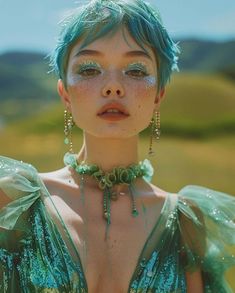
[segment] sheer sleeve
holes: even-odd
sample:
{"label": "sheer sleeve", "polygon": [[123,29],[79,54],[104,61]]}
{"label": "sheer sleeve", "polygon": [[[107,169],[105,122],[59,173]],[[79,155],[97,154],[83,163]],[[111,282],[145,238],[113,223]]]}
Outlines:
{"label": "sheer sleeve", "polygon": [[181,238],[181,253],[183,260],[185,271],[194,271],[201,268],[206,293],[207,292],[232,292],[225,278],[225,272],[230,268],[235,266],[235,258],[234,254],[235,246],[235,197],[227,194],[204,187],[199,186],[189,185],[180,190],[179,195],[178,206],[179,214],[178,221]]}
{"label": "sheer sleeve", "polygon": [[8,158],[0,157],[0,188],[8,198],[12,201],[0,210],[0,227],[7,230],[11,230],[15,229],[20,230],[25,230],[23,223],[17,223],[18,220],[23,213],[27,211],[30,207],[40,196],[40,187],[37,180],[37,171],[32,165],[28,164]]}
{"label": "sheer sleeve", "polygon": [[86,289],[86,284],[83,272],[79,262],[74,262],[60,233],[53,221],[44,204],[42,197],[46,196],[50,196],[39,176],[36,170],[32,165],[4,157],[0,157],[0,196],[9,197],[8,203],[3,206],[0,210],[0,292],[6,293],[15,292],[31,293],[34,292],[81,292]]}
{"label": "sheer sleeve", "polygon": [[20,258],[20,253],[30,231],[30,227],[28,221],[26,221],[29,208],[32,206],[35,201],[39,198],[40,194],[39,192],[40,188],[37,183],[36,176],[36,171],[33,166],[5,157],[0,157],[0,195],[6,195],[9,199],[9,203],[1,208],[0,213],[0,292],[8,292],[14,288],[15,292],[20,292],[20,280],[19,271],[17,268],[18,262]]}

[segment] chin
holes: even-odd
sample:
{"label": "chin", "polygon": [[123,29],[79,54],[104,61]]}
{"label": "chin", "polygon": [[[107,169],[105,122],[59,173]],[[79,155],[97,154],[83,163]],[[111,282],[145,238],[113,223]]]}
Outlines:
{"label": "chin", "polygon": [[89,134],[98,138],[111,139],[125,139],[138,135],[138,133],[136,132],[124,130],[111,130],[107,131],[104,129],[100,130],[102,131],[96,132],[98,131],[92,132],[88,132],[91,133]]}

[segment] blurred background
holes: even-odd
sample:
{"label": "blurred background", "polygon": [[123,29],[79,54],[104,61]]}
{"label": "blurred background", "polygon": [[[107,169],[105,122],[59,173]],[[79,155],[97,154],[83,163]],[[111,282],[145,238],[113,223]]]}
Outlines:
{"label": "blurred background", "polygon": [[[166,92],[166,97],[161,106],[161,139],[155,146],[156,153],[152,160],[156,168],[154,182],[163,189],[173,192],[178,191],[187,184],[203,185],[235,195],[235,157],[234,152],[235,138],[235,0],[217,1],[158,0],[150,2],[160,10],[165,25],[175,41],[179,42],[181,49],[179,64],[180,72],[174,74]],[[52,74],[48,74],[49,69],[47,56],[55,46],[60,20],[82,1],[77,2],[65,0],[52,1],[10,0],[6,1],[0,0],[0,139],[0,154],[32,163],[41,172],[63,167],[63,155],[67,149],[63,142],[63,108],[56,90],[56,77]],[[149,129],[140,135],[140,158],[147,157],[149,142]],[[82,132],[78,129],[73,139],[77,150],[82,145]]]}
{"label": "blurred background", "polygon": [[[151,160],[155,168],[154,184],[170,192],[177,192],[184,186],[190,184],[202,185],[213,189],[235,194],[235,79],[235,0],[222,1],[218,0],[197,1],[179,0],[148,1],[159,8],[165,25],[175,41],[179,42],[181,49],[179,64],[180,72],[173,75],[171,82],[167,88],[166,97],[161,107],[161,139],[155,146],[156,154]],[[49,69],[47,56],[55,46],[61,18],[68,14],[70,10],[77,6],[77,2],[65,0],[50,1],[12,0],[0,0],[0,154],[31,163],[41,172],[63,167],[63,155],[68,149],[63,143],[63,109],[56,91],[56,77],[48,73]],[[149,129],[140,134],[140,159],[146,158],[149,144]],[[82,132],[77,128],[74,138],[75,148],[78,152],[82,142]],[[228,277],[232,278],[232,272],[228,272]]]}

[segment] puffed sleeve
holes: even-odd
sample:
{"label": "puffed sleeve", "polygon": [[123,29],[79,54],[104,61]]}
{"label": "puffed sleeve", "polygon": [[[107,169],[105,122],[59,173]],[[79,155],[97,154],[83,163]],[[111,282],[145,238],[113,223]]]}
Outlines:
{"label": "puffed sleeve", "polygon": [[235,197],[231,195],[204,187],[193,185],[187,185],[179,191],[178,206],[179,215],[178,220],[179,229],[181,237],[181,253],[185,270],[190,271],[201,270],[203,279],[205,292],[218,292],[222,293],[233,292],[225,278],[225,274],[228,269],[235,266]]}
{"label": "puffed sleeve", "polygon": [[0,188],[4,193],[10,199],[10,203],[8,204],[0,210],[0,227],[7,230],[11,230],[15,229],[24,230],[24,226],[20,225],[17,225],[17,222],[22,213],[26,212],[30,207],[40,196],[40,187],[38,182],[37,171],[32,165],[25,163],[9,158],[0,156]]}
{"label": "puffed sleeve", "polygon": [[40,196],[39,192],[40,188],[37,182],[36,171],[34,167],[28,164],[4,157],[0,156],[0,195],[10,198],[7,204],[0,209],[0,292],[10,292],[14,288],[15,292],[21,292],[20,283],[19,268],[18,268],[20,256],[25,240],[30,233],[30,226],[27,220],[28,218],[29,209]]}
{"label": "puffed sleeve", "polygon": [[[5,197],[0,206],[4,205],[0,210],[0,292],[6,293],[17,292],[31,293],[32,292],[82,292],[86,286],[86,282],[79,256],[74,260],[68,249],[69,241],[69,235],[66,241],[64,241],[60,232],[46,208],[44,204],[43,198],[47,196],[50,200],[50,195],[39,175],[37,171],[32,165],[8,158],[4,157],[0,157],[0,196]],[[64,226],[64,234],[66,230]]]}

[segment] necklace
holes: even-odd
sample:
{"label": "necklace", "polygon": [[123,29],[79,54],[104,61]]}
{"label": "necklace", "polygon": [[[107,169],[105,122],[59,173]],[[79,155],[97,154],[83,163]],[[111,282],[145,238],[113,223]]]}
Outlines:
{"label": "necklace", "polygon": [[[105,172],[95,164],[88,165],[84,161],[77,163],[76,154],[66,153],[64,157],[64,164],[73,168],[78,174],[82,176],[82,182],[84,182],[84,175],[88,175],[94,178],[97,182],[99,187],[103,192],[103,216],[107,223],[106,230],[106,237],[109,226],[111,223],[111,200],[118,200],[118,194],[123,195],[125,194],[122,192],[117,193],[112,190],[114,185],[124,184],[128,186],[132,203],[132,216],[136,217],[139,214],[136,208],[136,204],[133,189],[133,182],[138,178],[142,177],[146,182],[150,182],[152,178],[154,171],[152,166],[149,160],[147,159],[136,164],[129,165],[128,167],[114,167],[110,172]],[[84,187],[82,183],[81,189],[84,194]]]}

